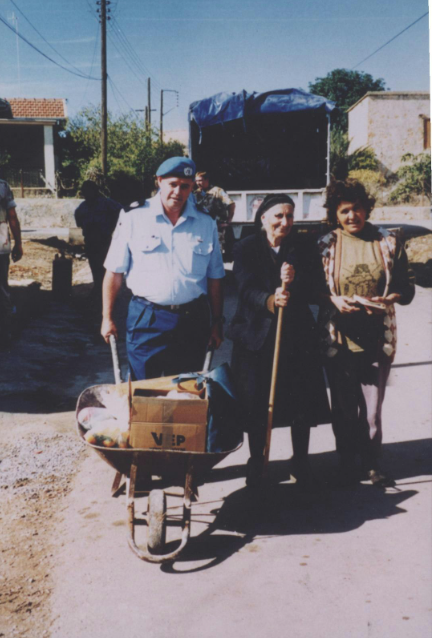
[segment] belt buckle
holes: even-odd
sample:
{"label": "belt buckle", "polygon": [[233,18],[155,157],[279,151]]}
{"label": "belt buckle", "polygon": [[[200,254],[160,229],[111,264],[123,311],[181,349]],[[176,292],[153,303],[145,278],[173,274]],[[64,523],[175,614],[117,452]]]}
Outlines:
{"label": "belt buckle", "polygon": [[170,305],[170,309],[173,310],[178,310],[180,309],[180,305]]}

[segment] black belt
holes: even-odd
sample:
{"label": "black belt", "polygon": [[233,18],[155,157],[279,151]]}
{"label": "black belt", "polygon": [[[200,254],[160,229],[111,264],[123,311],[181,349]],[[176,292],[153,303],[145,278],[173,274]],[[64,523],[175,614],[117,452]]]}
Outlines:
{"label": "black belt", "polygon": [[207,298],[205,295],[201,295],[201,296],[191,301],[184,304],[180,304],[162,305],[152,302],[145,298],[140,296],[134,295],[134,297],[157,309],[168,311],[180,314],[193,310],[194,308],[203,303],[206,302]]}

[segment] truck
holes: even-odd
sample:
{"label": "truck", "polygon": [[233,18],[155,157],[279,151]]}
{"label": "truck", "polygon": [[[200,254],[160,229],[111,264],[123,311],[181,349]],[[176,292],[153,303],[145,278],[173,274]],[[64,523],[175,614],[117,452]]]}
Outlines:
{"label": "truck", "polygon": [[331,114],[335,107],[334,103],[321,96],[311,94],[299,89],[289,88],[260,93],[243,91],[236,93],[220,93],[192,103],[189,108],[189,153],[199,170],[209,171],[211,182],[225,189],[237,206],[232,224],[234,238],[238,239],[251,232],[256,211],[263,198],[270,193],[288,193],[295,202],[295,223],[306,230],[320,232],[325,214],[322,204],[323,191],[330,179],[330,138]]}

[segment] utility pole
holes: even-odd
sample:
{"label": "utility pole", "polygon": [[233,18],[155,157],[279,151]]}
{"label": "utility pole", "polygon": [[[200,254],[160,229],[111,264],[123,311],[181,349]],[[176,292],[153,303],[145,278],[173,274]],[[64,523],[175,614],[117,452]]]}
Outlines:
{"label": "utility pole", "polygon": [[98,0],[97,4],[100,5],[101,39],[101,122],[101,157],[102,171],[105,178],[107,171],[107,48],[106,35],[107,5],[111,5],[109,0]]}
{"label": "utility pole", "polygon": [[147,104],[147,124],[149,132],[151,129],[151,78],[149,77],[147,82],[147,86],[148,92],[147,90],[148,95]]}
{"label": "utility pole", "polygon": [[163,95],[164,91],[162,90],[161,89],[160,104],[160,139],[161,145],[163,142]]}
{"label": "utility pole", "polygon": [[[162,144],[163,140],[163,119],[164,115],[165,115],[175,108],[179,107],[179,93],[177,90],[163,89],[161,90],[160,111],[160,141]],[[164,92],[172,92],[176,94],[176,106],[171,109],[165,113],[163,111],[164,100],[163,96]]]}

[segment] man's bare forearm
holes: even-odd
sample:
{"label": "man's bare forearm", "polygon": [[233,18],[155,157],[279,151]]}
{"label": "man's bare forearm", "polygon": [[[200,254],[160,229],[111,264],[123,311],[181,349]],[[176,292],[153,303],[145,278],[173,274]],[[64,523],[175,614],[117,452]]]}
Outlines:
{"label": "man's bare forearm", "polygon": [[223,309],[223,294],[222,279],[208,279],[208,297],[211,311],[212,315],[212,318],[217,320],[222,317]]}
{"label": "man's bare forearm", "polygon": [[15,207],[8,210],[7,216],[10,228],[12,235],[14,239],[15,243],[21,245],[22,241],[21,236],[21,230],[19,221]]}
{"label": "man's bare forearm", "polygon": [[103,283],[103,319],[112,319],[115,304],[119,291],[122,285],[123,277],[123,273],[114,273],[110,271],[106,271]]}
{"label": "man's bare forearm", "polygon": [[235,203],[233,203],[228,206],[228,217],[227,222],[230,224],[234,216],[235,210]]}

